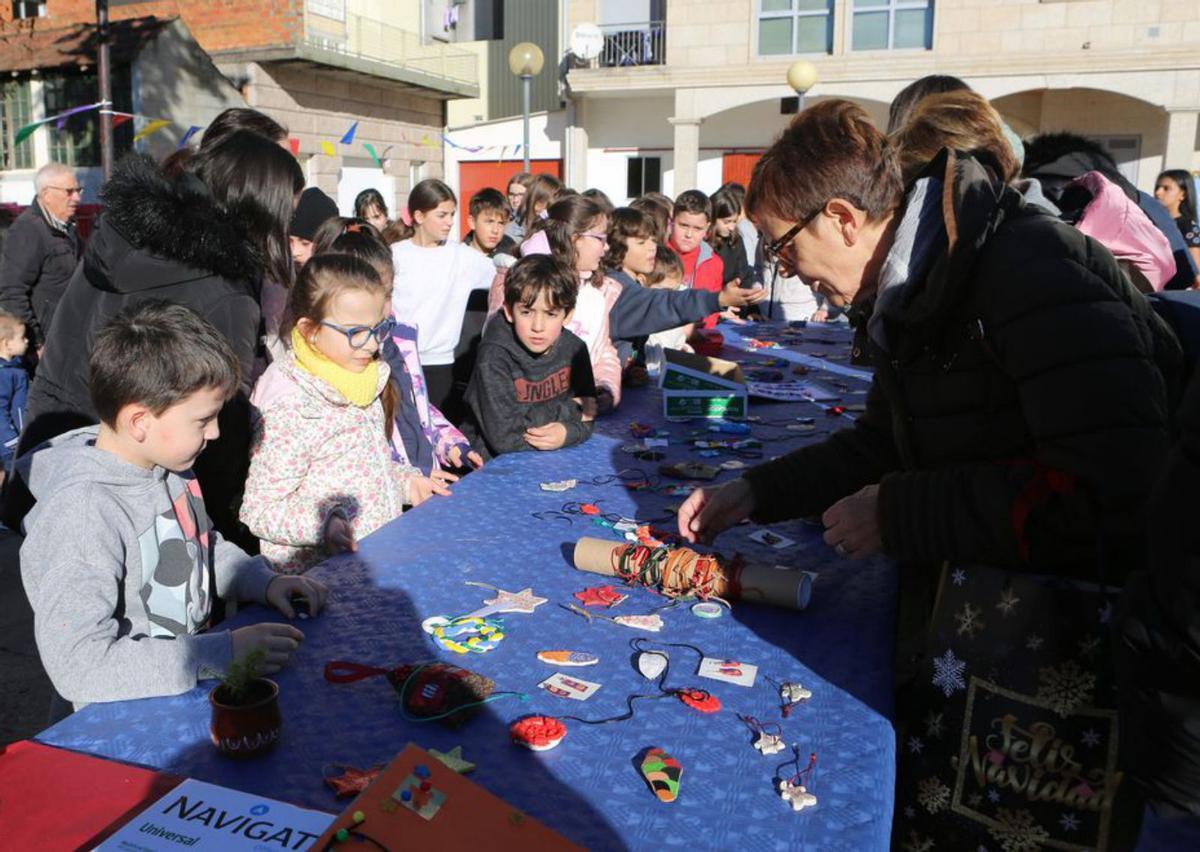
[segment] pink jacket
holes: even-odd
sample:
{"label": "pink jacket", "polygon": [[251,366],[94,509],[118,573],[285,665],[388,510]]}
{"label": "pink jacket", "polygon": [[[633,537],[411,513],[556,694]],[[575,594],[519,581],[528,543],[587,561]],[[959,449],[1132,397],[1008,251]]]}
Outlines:
{"label": "pink jacket", "polygon": [[[574,317],[567,327],[587,341],[596,388],[607,388],[612,395],[614,408],[620,403],[621,391],[622,366],[619,355],[611,338],[609,322],[609,313],[623,290],[619,283],[606,276],[600,285],[605,305],[599,328],[592,334],[581,333],[577,328],[579,317]],[[504,305],[504,285],[508,270],[502,269],[498,273],[489,292],[488,307],[488,322],[492,321],[495,315]],[[580,288],[594,286],[588,281],[581,281]]]}
{"label": "pink jacket", "polygon": [[[398,322],[391,337],[403,366],[410,376],[414,398],[410,400],[402,400],[400,404],[414,403],[424,437],[432,446],[434,457],[434,470],[455,467],[450,458],[451,451],[457,446],[460,451],[460,463],[466,464],[466,455],[472,450],[469,441],[429,400],[423,370],[419,356],[418,333],[416,327]],[[392,430],[393,459],[408,467],[410,462],[398,430]]]}
{"label": "pink jacket", "polygon": [[1176,273],[1176,263],[1168,240],[1133,200],[1129,199],[1119,187],[1096,170],[1084,174],[1074,180],[1071,186],[1082,186],[1093,195],[1076,226],[1081,232],[1101,243],[1119,260],[1126,260],[1139,270],[1156,292],[1161,291],[1165,285]]}
{"label": "pink jacket", "polygon": [[[339,391],[297,365],[290,350],[268,368],[256,385],[250,400],[254,409],[250,468],[239,518],[261,540],[262,552],[281,573],[301,573],[325,557],[325,527],[334,513],[351,520],[356,539],[361,539],[400,515],[409,498],[408,480],[418,471],[392,461],[392,446],[384,430],[384,410],[379,396],[366,409],[351,405]],[[386,363],[381,363],[378,389],[381,394],[390,375]]]}

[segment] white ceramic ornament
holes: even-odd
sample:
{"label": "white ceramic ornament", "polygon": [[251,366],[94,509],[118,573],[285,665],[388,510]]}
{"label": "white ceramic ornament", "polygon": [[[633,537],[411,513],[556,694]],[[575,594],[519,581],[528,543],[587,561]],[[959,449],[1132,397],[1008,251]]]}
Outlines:
{"label": "white ceramic ornament", "polygon": [[797,683],[784,682],[780,688],[780,697],[783,702],[787,704],[792,704],[807,700],[812,697],[812,691]]}
{"label": "white ceramic ornament", "polygon": [[659,677],[667,667],[668,657],[666,653],[655,651],[646,651],[639,654],[637,660],[637,666],[639,673],[648,680],[653,680]]}
{"label": "white ceramic ornament", "polygon": [[775,754],[784,750],[785,746],[780,736],[760,731],[758,739],[754,742],[754,748],[760,751],[764,756]]}
{"label": "white ceramic ornament", "polygon": [[803,784],[792,784],[789,780],[779,779],[778,788],[781,798],[790,805],[794,811],[800,811],[808,807],[814,807],[817,803],[817,797],[807,791]]}

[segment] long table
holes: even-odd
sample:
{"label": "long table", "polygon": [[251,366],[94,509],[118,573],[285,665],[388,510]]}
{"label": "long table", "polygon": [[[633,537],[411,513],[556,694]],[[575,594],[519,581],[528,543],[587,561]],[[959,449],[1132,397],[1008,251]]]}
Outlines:
{"label": "long table", "polygon": [[[738,603],[719,619],[698,618],[686,604],[659,611],[667,626],[657,635],[583,618],[565,609],[576,592],[607,580],[573,570],[570,549],[583,536],[620,539],[587,516],[558,516],[567,501],[596,503],[603,511],[673,526],[668,509],[685,498],[662,493],[656,466],[630,455],[630,422],[651,423],[670,435],[666,461],[697,460],[703,422],[665,424],[657,390],[628,389],[622,409],[602,420],[592,440],[555,453],[521,453],[500,457],[455,486],[453,497],[432,500],[365,539],[356,555],[333,558],[314,571],[336,594],[324,614],[300,624],[307,638],[278,680],[284,725],[279,745],[268,756],[241,762],[222,757],[209,742],[207,685],[174,697],[89,706],[39,735],[43,743],[155,768],[332,812],[342,808],[321,779],[340,765],[366,767],[386,762],[410,741],[444,751],[460,744],[479,784],[580,844],[599,850],[667,845],[701,848],[886,850],[891,826],[895,762],[891,691],[896,571],[885,559],[847,563],[822,543],[820,526],[798,521],[771,527],[797,544],[779,550],[750,540],[751,525],[739,527],[718,538],[717,551],[817,573],[811,605],[801,612]],[[458,731],[402,719],[394,690],[381,677],[341,686],[323,679],[324,664],[340,659],[384,667],[432,659],[451,662],[493,678],[497,688],[529,696],[494,701]],[[625,712],[627,695],[653,691],[631,664],[631,640],[639,636],[648,648],[670,643],[692,644],[709,656],[758,664],[758,678],[750,689],[694,676],[699,659],[691,650],[670,647],[669,687],[700,686],[721,699],[721,712],[702,715],[673,699],[640,701],[630,721],[596,725],[569,722],[566,740],[552,751],[534,753],[511,744],[507,727],[529,713],[602,719]],[[549,601],[531,614],[504,615],[506,638],[492,652],[464,657],[436,648],[418,626],[425,617],[473,612],[491,592],[464,582],[485,582],[514,592],[528,587]],[[755,434],[769,459],[848,424],[814,403],[751,404]],[[795,814],[772,786],[790,754],[760,755],[740,714],[778,723],[807,765],[810,752],[818,756],[810,786],[818,807]],[[581,650],[600,656],[599,665],[567,671],[603,685],[586,703],[557,698],[537,686],[556,670],[536,660],[538,650]],[[661,746],[684,765],[678,801],[659,803],[638,774],[635,757],[648,746]],[[801,682],[814,696],[782,720],[776,683]],[[637,589],[608,615],[648,613],[665,602],[648,590]],[[229,626],[281,618],[275,613],[249,606]],[[563,494],[542,491],[539,483],[571,478],[580,484]],[[779,356],[779,349],[752,355],[730,348],[729,355],[748,361]],[[632,490],[622,487],[619,472],[657,487]],[[802,416],[815,420],[811,433],[786,428]],[[755,462],[726,454],[711,461]]]}

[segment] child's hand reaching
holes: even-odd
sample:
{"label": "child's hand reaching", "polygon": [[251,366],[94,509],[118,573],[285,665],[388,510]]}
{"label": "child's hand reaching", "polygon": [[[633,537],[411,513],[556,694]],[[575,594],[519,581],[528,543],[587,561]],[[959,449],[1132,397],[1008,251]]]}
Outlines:
{"label": "child's hand reaching", "polygon": [[263,623],[232,630],[232,656],[234,660],[241,660],[249,653],[256,650],[262,650],[264,654],[261,670],[263,674],[272,674],[278,672],[285,665],[304,637],[303,633],[291,625],[276,623]]}
{"label": "child's hand reaching", "polygon": [[443,471],[438,471],[432,477],[414,476],[409,479],[409,498],[412,506],[418,506],[434,495],[452,496],[448,486],[448,482],[457,481],[458,477]]}
{"label": "child's hand reaching", "polygon": [[455,445],[448,454],[447,458],[451,465],[456,468],[461,468],[469,464],[472,468],[477,469],[482,467],[484,463],[482,458],[479,453],[473,450],[469,451],[465,457],[465,464],[461,447]]}
{"label": "child's hand reaching", "polygon": [[567,435],[565,424],[559,422],[553,422],[543,426],[528,428],[524,434],[524,441],[537,450],[554,450],[562,447],[565,442]]}
{"label": "child's hand reaching", "polygon": [[325,543],[330,552],[356,552],[357,546],[352,523],[342,515],[336,514],[330,517],[326,524]]}
{"label": "child's hand reaching", "polygon": [[328,589],[323,583],[302,576],[280,575],[271,580],[268,585],[266,595],[267,603],[273,606],[290,619],[295,617],[297,613],[292,601],[295,597],[303,598],[307,603],[308,615],[316,616],[324,606],[328,596]]}

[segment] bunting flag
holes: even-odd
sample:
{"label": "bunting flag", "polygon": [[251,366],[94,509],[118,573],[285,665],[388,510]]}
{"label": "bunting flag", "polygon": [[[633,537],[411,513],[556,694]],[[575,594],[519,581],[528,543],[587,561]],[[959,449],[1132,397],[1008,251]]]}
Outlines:
{"label": "bunting flag", "polygon": [[388,145],[384,150],[380,156],[382,160],[388,158],[388,154],[396,145]]}
{"label": "bunting flag", "polygon": [[193,136],[203,128],[199,126],[192,125],[181,138],[177,146],[177,149],[181,149],[186,146]]}
{"label": "bunting flag", "polygon": [[345,133],[340,140],[340,144],[349,145],[353,143],[359,122],[355,121]]}
{"label": "bunting flag", "polygon": [[112,125],[114,129],[130,121],[134,118],[134,114],[129,113],[112,112]]}
{"label": "bunting flag", "polygon": [[30,136],[42,125],[52,122],[56,122],[72,115],[100,108],[105,102],[98,102],[93,104],[73,108],[64,112],[38,120],[20,127],[14,135],[14,144],[19,144]]}
{"label": "bunting flag", "polygon": [[434,144],[428,134],[427,134],[422,137],[420,144],[422,146],[434,147]]}
{"label": "bunting flag", "polygon": [[323,152],[330,157],[337,157],[336,149],[334,147],[333,143],[327,140],[321,140],[320,145]]}
{"label": "bunting flag", "polygon": [[363,143],[363,147],[369,154],[377,167],[383,169],[383,164],[373,145],[370,143]]}
{"label": "bunting flag", "polygon": [[133,140],[134,142],[147,137],[157,132],[170,125],[172,122],[166,119],[151,119],[139,132],[134,135]]}
{"label": "bunting flag", "polygon": [[300,139],[292,137],[288,139],[289,148],[294,157],[299,157],[300,151]]}

